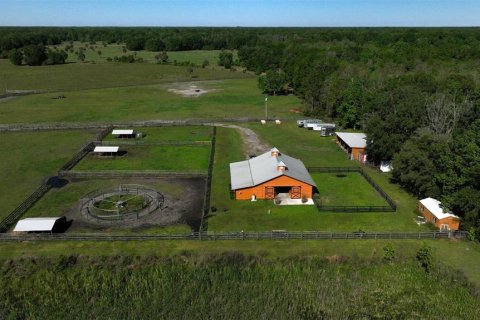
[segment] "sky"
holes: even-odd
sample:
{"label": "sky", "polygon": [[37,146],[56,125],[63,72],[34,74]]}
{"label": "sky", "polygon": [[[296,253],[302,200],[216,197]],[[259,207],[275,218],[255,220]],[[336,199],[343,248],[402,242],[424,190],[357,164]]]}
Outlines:
{"label": "sky", "polygon": [[150,0],[0,0],[0,26],[7,26],[308,26],[317,27],[328,26],[333,27],[348,26],[480,26],[480,0],[259,0]]}

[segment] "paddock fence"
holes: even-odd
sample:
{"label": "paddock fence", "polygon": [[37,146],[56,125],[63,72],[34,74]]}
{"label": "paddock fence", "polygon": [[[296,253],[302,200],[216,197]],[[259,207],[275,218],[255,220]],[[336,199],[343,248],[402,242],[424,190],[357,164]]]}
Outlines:
{"label": "paddock fence", "polygon": [[207,173],[207,177],[205,183],[205,191],[202,212],[202,216],[200,224],[200,231],[204,231],[208,230],[208,219],[205,219],[210,211],[211,190],[213,170],[215,154],[217,129],[214,125],[212,128],[212,132],[211,147],[210,151],[208,168]]}
{"label": "paddock fence", "polygon": [[[242,118],[228,118],[206,119],[167,120],[130,121],[118,122],[88,122],[80,123],[70,122],[36,123],[0,124],[0,132],[36,131],[61,130],[88,129],[99,129],[113,127],[130,127],[134,128],[143,127],[183,126],[214,126],[220,123],[237,123],[260,122],[264,118],[256,118],[244,117]],[[269,119],[269,121],[278,120],[283,121],[292,121],[295,119],[285,118],[277,118],[273,119]]]}
{"label": "paddock fence", "polygon": [[204,178],[208,175],[207,171],[194,170],[184,171],[153,170],[109,170],[87,171],[63,170],[58,172],[58,176],[64,178],[75,178],[79,179],[84,178],[115,178],[138,177],[172,177],[195,178]]}
{"label": "paddock fence", "polygon": [[52,188],[52,185],[47,182],[44,182],[29,196],[18,206],[4,219],[0,223],[0,233],[6,232],[9,228],[13,226],[21,216],[39,200],[45,194]]}
{"label": "paddock fence", "polygon": [[206,141],[165,141],[151,142],[137,141],[139,140],[133,141],[119,139],[117,140],[112,140],[100,141],[96,142],[96,145],[108,146],[115,145],[122,145],[145,146],[193,146],[191,147],[210,145],[211,141],[210,140]]}
{"label": "paddock fence", "polygon": [[318,194],[314,195],[313,199],[317,208],[319,211],[338,212],[396,212],[397,207],[394,201],[361,167],[309,167],[306,169],[310,172],[329,173],[346,173],[355,172],[361,174],[365,179],[377,192],[388,204],[388,206],[366,206],[344,205],[340,206],[324,205],[321,200]]}
{"label": "paddock fence", "polygon": [[171,240],[212,241],[221,240],[416,240],[439,239],[463,239],[467,237],[468,232],[463,231],[447,232],[373,232],[369,233],[353,232],[354,233],[342,232],[304,231],[290,231],[274,230],[266,232],[195,232],[188,234],[130,234],[126,235],[116,234],[94,233],[58,233],[26,234],[4,233],[0,234],[0,240],[5,242],[10,241],[18,242],[29,241],[148,241]]}

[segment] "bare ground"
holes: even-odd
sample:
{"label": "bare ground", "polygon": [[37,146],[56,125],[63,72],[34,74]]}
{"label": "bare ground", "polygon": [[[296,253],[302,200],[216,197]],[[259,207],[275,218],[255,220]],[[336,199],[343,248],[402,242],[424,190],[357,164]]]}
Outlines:
{"label": "bare ground", "polygon": [[173,83],[171,88],[167,89],[167,91],[180,95],[184,97],[198,97],[204,94],[217,91],[219,89],[208,89],[200,86],[201,82],[187,82],[183,83]]}
{"label": "bare ground", "polygon": [[[164,195],[165,199],[163,207],[155,211],[150,214],[135,220],[108,222],[102,222],[90,219],[81,214],[81,208],[80,201],[68,211],[63,213],[67,218],[67,220],[72,220],[72,224],[67,232],[90,231],[94,230],[98,231],[119,230],[129,229],[137,231],[150,228],[150,227],[165,226],[177,224],[186,224],[191,227],[193,231],[198,231],[201,222],[205,184],[205,180],[201,178],[181,179],[165,179],[169,184],[180,186],[182,190],[181,194],[171,193],[168,189],[156,190]],[[158,180],[159,178],[152,179],[144,178],[142,179],[128,180],[122,180],[121,183],[137,183],[145,185],[154,184],[154,180]]]}
{"label": "bare ground", "polygon": [[261,140],[258,136],[253,130],[237,125],[215,123],[211,125],[220,127],[236,129],[240,134],[242,138],[243,142],[243,147],[244,153],[247,159],[254,155],[258,155],[267,151],[272,147]]}

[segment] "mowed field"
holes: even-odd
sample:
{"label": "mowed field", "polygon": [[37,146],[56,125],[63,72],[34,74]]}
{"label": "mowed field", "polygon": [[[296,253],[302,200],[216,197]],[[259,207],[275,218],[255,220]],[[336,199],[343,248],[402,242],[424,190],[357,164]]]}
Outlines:
{"label": "mowed field", "polygon": [[111,144],[124,142],[127,143],[149,144],[175,142],[209,142],[212,138],[212,127],[208,126],[166,126],[164,127],[146,127],[134,128],[135,131],[143,133],[144,137],[140,139],[120,139],[117,137],[110,134],[105,137],[103,141]]}
{"label": "mowed field", "polygon": [[[232,129],[218,128],[214,170],[213,174],[211,207],[215,210],[208,219],[208,227],[210,231],[230,231],[234,230],[255,231],[285,230],[306,231],[311,230],[340,231],[351,232],[360,230],[367,231],[423,231],[427,230],[425,226],[419,226],[414,223],[416,200],[404,192],[399,187],[388,182],[388,177],[377,174],[375,178],[384,189],[394,200],[399,207],[396,213],[339,213],[319,212],[315,206],[277,206],[271,201],[237,201],[230,198],[229,184],[230,180],[229,163],[245,159],[240,146],[241,139],[238,133]],[[358,164],[347,159],[346,155],[336,144],[332,138],[320,136],[314,132],[300,129],[292,122],[280,125],[270,124],[265,126],[253,124],[248,126],[259,132],[262,139],[277,147],[281,152],[300,159],[308,166],[353,166]],[[328,196],[340,203],[344,200],[346,206],[348,201],[354,201],[359,205],[364,205],[365,202],[384,205],[383,200],[363,178],[359,180],[354,178],[353,185],[339,185],[331,189],[320,180],[316,180],[321,191],[320,196]],[[345,193],[344,197],[335,193],[340,191]],[[283,141],[281,137],[289,137]]]}
{"label": "mowed field", "polygon": [[[186,84],[176,83],[136,87],[126,87],[62,92],[66,99],[53,99],[59,93],[49,93],[26,96],[3,102],[0,114],[0,123],[76,122],[108,122],[124,120],[181,119],[216,119],[264,116],[264,98],[257,86],[257,81],[253,79],[235,79],[198,82],[191,83],[199,88],[210,91],[198,97],[186,97],[170,91],[172,89],[182,89]],[[270,98],[268,104],[270,117],[287,118],[299,118],[297,114],[291,112],[291,108],[300,108],[301,104],[298,98],[293,96],[278,96]],[[35,112],[35,117],[30,116]]]}
{"label": "mowed field", "polygon": [[67,91],[88,89],[133,86],[152,84],[191,81],[232,79],[247,78],[255,78],[251,73],[214,68],[202,68],[194,67],[192,73],[188,72],[188,67],[180,66],[145,63],[102,63],[98,64],[86,63],[70,63],[62,65],[44,66],[15,66],[5,59],[0,59],[0,69],[2,73],[0,77],[0,89],[15,90]]}
{"label": "mowed field", "polygon": [[322,205],[329,206],[388,206],[388,204],[380,195],[365,179],[359,172],[341,173],[324,173],[312,172],[311,175],[317,185],[319,196],[319,200]]}
{"label": "mowed field", "polygon": [[72,130],[70,131],[53,131],[10,133],[0,133],[0,148],[2,152],[0,159],[0,220],[5,217],[22,202],[24,198],[31,194],[41,183],[45,178],[56,175],[56,171],[72,157],[88,140],[93,138],[95,131],[88,131]]}
{"label": "mowed field", "polygon": [[142,145],[132,146],[120,146],[120,150],[127,153],[121,156],[107,157],[101,156],[91,153],[79,162],[73,169],[81,171],[82,170],[156,170],[179,171],[207,171],[210,149],[210,145],[186,146],[140,146]]}

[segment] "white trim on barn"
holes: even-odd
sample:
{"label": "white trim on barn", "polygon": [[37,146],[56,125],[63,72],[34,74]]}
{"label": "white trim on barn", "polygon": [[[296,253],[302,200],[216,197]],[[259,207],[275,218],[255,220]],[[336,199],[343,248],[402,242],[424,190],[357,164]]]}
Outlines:
{"label": "white trim on barn", "polygon": [[56,222],[63,217],[52,217],[50,218],[26,218],[18,221],[13,231],[16,232],[52,232]]}
{"label": "white trim on barn", "polygon": [[119,149],[119,146],[96,146],[94,150],[92,151],[95,153],[117,153]]}

